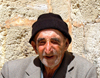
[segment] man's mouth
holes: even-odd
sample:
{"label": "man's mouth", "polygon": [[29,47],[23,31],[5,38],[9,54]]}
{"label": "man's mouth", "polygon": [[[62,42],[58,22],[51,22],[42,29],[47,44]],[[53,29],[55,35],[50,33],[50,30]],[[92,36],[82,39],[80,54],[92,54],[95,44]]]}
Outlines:
{"label": "man's mouth", "polygon": [[49,59],[54,57],[54,55],[50,56],[45,56],[45,58]]}

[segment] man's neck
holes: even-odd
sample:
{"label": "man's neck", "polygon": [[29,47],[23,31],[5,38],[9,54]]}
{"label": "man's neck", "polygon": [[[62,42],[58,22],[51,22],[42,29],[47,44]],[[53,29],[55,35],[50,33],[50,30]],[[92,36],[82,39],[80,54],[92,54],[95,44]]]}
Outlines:
{"label": "man's neck", "polygon": [[55,66],[54,68],[44,67],[44,71],[43,72],[44,78],[52,78],[55,72],[59,66],[59,65]]}

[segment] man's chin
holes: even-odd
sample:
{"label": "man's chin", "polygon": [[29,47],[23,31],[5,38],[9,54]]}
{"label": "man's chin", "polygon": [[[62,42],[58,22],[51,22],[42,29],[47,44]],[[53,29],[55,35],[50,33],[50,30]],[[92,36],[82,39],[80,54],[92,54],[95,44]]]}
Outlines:
{"label": "man's chin", "polygon": [[54,60],[52,59],[47,59],[45,58],[40,61],[43,63],[44,67],[45,66],[52,69],[55,67],[59,65],[60,61],[60,60],[55,58]]}
{"label": "man's chin", "polygon": [[56,65],[44,65],[48,68],[53,69],[55,66]]}
{"label": "man's chin", "polygon": [[56,63],[43,63],[45,67],[46,66],[48,68],[52,69],[58,65],[58,63],[54,64]]}

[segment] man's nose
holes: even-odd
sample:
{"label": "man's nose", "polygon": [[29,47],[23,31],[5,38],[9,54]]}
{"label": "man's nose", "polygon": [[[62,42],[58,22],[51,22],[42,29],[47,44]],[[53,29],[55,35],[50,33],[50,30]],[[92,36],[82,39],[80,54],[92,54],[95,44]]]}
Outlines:
{"label": "man's nose", "polygon": [[52,43],[48,42],[46,44],[45,52],[48,54],[50,54],[51,50],[51,44]]}

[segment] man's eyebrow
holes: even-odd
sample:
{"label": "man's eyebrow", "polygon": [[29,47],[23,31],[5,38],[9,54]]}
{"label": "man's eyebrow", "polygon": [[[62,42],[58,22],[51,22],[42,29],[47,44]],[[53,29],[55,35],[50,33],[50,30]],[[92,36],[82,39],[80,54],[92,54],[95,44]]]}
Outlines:
{"label": "man's eyebrow", "polygon": [[36,41],[41,42],[39,41],[44,40],[44,38],[38,38],[38,40]]}
{"label": "man's eyebrow", "polygon": [[51,40],[54,40],[58,42],[62,42],[57,38],[51,38]]}

